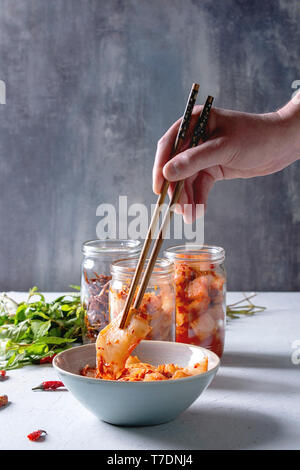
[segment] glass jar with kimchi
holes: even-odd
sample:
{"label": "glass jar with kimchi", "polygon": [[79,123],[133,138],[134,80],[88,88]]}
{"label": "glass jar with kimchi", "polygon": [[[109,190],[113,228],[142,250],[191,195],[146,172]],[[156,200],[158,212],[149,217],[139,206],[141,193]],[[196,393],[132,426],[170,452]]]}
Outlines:
{"label": "glass jar with kimchi", "polygon": [[174,262],[175,273],[174,277],[176,293],[176,341],[204,347],[211,350],[221,357],[224,346],[226,311],[226,275],[224,266],[225,252],[223,248],[214,246],[204,245],[200,246],[194,245],[183,245],[168,248],[163,255]]}
{"label": "glass jar with kimchi", "polygon": [[[145,339],[175,341],[175,301],[174,270],[173,263],[166,259],[161,258],[157,260],[141,304],[139,312],[149,314],[151,330]],[[111,272],[112,278],[109,296],[110,314],[110,322],[123,310],[130,286],[135,270],[137,264],[137,260],[131,259],[124,259],[113,263],[111,267]],[[148,260],[146,260],[145,266],[146,268]]]}
{"label": "glass jar with kimchi", "polygon": [[83,254],[81,284],[81,300],[85,313],[85,326],[83,336],[83,343],[95,342],[98,334],[109,322],[109,283],[111,278],[110,271],[110,266],[112,262],[122,258],[138,258],[141,247],[141,242],[136,240],[101,240],[99,239],[85,242],[82,247]]}

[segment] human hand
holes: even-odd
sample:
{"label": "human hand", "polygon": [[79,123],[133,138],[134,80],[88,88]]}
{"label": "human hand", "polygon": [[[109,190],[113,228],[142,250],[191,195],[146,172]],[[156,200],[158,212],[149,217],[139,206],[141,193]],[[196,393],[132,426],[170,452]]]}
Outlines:
{"label": "human hand", "polygon": [[[289,103],[286,107],[279,111],[267,114],[251,114],[228,110],[213,108],[211,110],[207,128],[208,140],[191,149],[186,145],[182,152],[169,160],[180,123],[180,119],[172,125],[163,137],[159,140],[153,170],[153,189],[156,194],[160,192],[164,178],[170,182],[169,194],[170,198],[175,186],[174,182],[184,179],[185,183],[179,203],[179,211],[183,213],[186,222],[191,222],[195,217],[195,204],[206,204],[209,193],[215,182],[223,179],[248,178],[270,174],[279,171],[295,161],[300,154],[299,130],[300,124],[299,110]],[[196,106],[193,113],[190,128],[193,129],[202,107]],[[185,204],[190,204],[192,208],[191,212],[183,210]]]}

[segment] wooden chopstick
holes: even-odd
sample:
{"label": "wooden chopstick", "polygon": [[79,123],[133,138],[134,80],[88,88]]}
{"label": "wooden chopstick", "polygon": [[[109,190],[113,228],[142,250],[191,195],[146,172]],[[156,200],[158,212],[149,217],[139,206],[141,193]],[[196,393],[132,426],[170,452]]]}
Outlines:
{"label": "wooden chopstick", "polygon": [[[141,303],[157,258],[164,238],[164,234],[170,222],[173,212],[172,208],[179,200],[184,184],[184,180],[177,182],[171,199],[167,209],[158,235],[156,240],[147,266],[143,277],[140,286],[137,296],[134,303],[134,308],[138,309]],[[206,140],[205,131],[213,100],[213,97],[209,96],[207,99],[197,123],[194,130],[191,143],[191,147],[195,146],[199,143],[200,139]]]}
{"label": "wooden chopstick", "polygon": [[[151,275],[163,240],[163,236],[173,214],[171,210],[172,206],[178,202],[184,184],[183,180],[176,184],[175,189],[167,210],[159,233],[157,238],[146,269],[134,304],[134,308],[139,308]],[[208,96],[205,104],[198,120],[195,126],[190,146],[193,147],[197,145],[201,138],[204,142],[206,139],[206,134],[205,132],[211,107],[213,100],[213,96]],[[129,309],[131,304],[130,303],[127,312],[124,309],[121,321],[120,326],[124,327],[127,321]]]}
{"label": "wooden chopstick", "polygon": [[194,147],[198,145],[199,141],[202,140],[203,142],[207,140],[206,133],[206,129],[208,121],[209,114],[211,109],[214,98],[214,97],[210,96],[210,94],[207,98],[201,113],[195,126],[192,138],[190,147]]}
{"label": "wooden chopstick", "polygon": [[[156,204],[155,208],[139,259],[131,284],[129,292],[127,296],[122,318],[119,327],[124,328],[129,310],[133,300],[144,266],[152,240],[152,234],[154,234],[159,219],[160,209],[161,206],[164,202],[169,186],[169,181],[164,180],[162,188]],[[199,88],[199,84],[193,83],[186,105],[186,106],[171,154],[171,158],[179,152],[184,142],[191,118],[193,109],[195,104]]]}

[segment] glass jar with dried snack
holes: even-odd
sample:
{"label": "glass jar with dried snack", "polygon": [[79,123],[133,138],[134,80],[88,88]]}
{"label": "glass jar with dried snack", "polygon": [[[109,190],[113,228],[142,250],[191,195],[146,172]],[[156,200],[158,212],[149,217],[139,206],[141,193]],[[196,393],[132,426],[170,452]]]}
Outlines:
{"label": "glass jar with dried snack", "polygon": [[[157,260],[141,304],[139,311],[149,314],[151,330],[146,339],[171,341],[175,341],[175,299],[174,272],[173,263],[166,259],[161,258]],[[110,300],[109,304],[110,308],[110,321],[123,310],[135,269],[138,261],[134,259],[125,259],[113,263],[111,267],[111,273],[112,277],[109,295]],[[147,259],[144,266],[147,267]]]}
{"label": "glass jar with dried snack", "polygon": [[85,312],[85,325],[83,339],[84,343],[91,342],[95,342],[98,332],[104,328],[109,322],[109,307],[108,303],[109,299],[109,283],[111,278],[110,271],[110,266],[112,262],[122,258],[138,258],[141,248],[141,242],[136,240],[98,240],[84,242],[82,249],[83,255],[81,285],[81,299]]}
{"label": "glass jar with dried snack", "polygon": [[174,262],[175,273],[176,303],[176,341],[201,346],[210,349],[220,357],[223,353],[225,332],[226,298],[226,275],[224,265],[225,253],[224,248],[206,245],[201,246],[193,245],[183,245],[169,248],[164,253],[165,257]]}

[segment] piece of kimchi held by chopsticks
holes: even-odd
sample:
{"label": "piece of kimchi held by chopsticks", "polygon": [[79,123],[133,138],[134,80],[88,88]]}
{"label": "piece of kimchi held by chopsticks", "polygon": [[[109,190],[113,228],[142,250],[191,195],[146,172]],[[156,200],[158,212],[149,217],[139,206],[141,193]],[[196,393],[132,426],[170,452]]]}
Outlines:
{"label": "piece of kimchi held by chopsticks", "polygon": [[151,330],[148,316],[132,308],[129,314],[129,319],[124,329],[120,329],[119,326],[122,315],[122,312],[108,325],[100,332],[97,338],[96,345],[97,371],[97,377],[110,380],[116,380],[121,376],[124,369],[126,361],[132,352],[142,339],[144,339]]}

